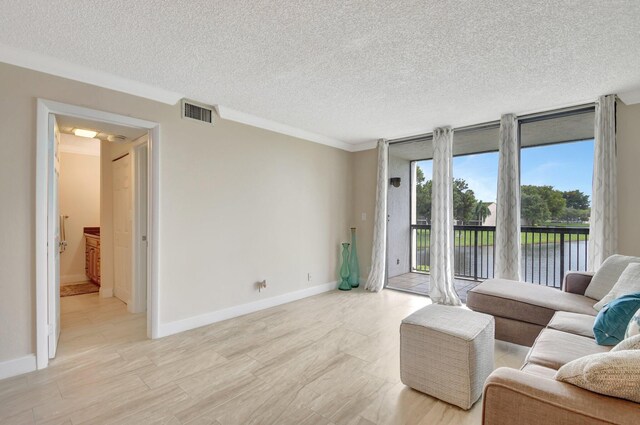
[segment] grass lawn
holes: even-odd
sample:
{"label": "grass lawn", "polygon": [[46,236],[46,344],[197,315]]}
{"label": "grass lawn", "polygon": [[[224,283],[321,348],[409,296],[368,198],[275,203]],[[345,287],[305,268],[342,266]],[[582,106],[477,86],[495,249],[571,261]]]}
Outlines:
{"label": "grass lawn", "polygon": [[[536,244],[559,243],[561,240],[562,234],[554,233],[522,232],[521,237],[521,244]],[[475,245],[475,231],[468,230],[464,231],[456,230],[454,236],[454,244],[457,248],[463,246],[470,247]],[[495,232],[491,230],[483,231],[481,229],[478,233],[478,246],[489,246],[494,245],[494,240]],[[416,229],[416,244],[418,249],[426,248],[429,246],[428,229]],[[584,241],[588,240],[588,235],[582,234],[569,235],[565,234],[564,241],[569,242]],[[567,227],[565,226],[560,226],[554,223],[552,227]],[[589,225],[583,225],[581,226],[570,226],[583,228]]]}
{"label": "grass lawn", "polygon": [[570,223],[558,222],[554,222],[552,223],[546,223],[547,226],[552,227],[560,227],[583,228],[587,228],[589,227],[589,223]]}

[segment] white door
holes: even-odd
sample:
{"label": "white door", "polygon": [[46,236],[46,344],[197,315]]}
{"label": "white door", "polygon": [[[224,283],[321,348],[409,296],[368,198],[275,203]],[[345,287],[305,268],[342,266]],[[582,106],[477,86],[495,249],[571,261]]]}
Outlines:
{"label": "white door", "polygon": [[112,162],[113,194],[114,263],[114,295],[128,305],[131,301],[132,267],[132,196],[131,173],[131,158],[128,153],[127,155]]}
{"label": "white door", "polygon": [[134,201],[134,218],[133,222],[134,248],[135,253],[133,267],[134,283],[133,281],[132,303],[129,307],[129,311],[133,313],[138,313],[146,311],[147,307],[147,291],[148,243],[147,239],[148,233],[148,145],[146,142],[135,148],[133,154],[134,169],[133,173],[134,193],[133,197]]}
{"label": "white door", "polygon": [[49,171],[48,186],[48,230],[47,260],[48,264],[48,298],[49,352],[49,358],[55,358],[60,331],[60,254],[64,248],[65,242],[61,240],[60,233],[61,217],[59,213],[58,192],[59,173],[60,169],[59,151],[60,135],[55,115],[49,114],[49,146],[48,167]]}

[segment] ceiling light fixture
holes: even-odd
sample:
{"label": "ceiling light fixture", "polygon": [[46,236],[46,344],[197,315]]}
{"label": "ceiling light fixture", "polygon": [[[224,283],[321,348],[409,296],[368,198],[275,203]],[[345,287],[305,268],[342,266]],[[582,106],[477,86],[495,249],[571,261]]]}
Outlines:
{"label": "ceiling light fixture", "polygon": [[90,138],[94,138],[98,134],[96,133],[98,132],[89,130],[83,129],[74,129],[73,131],[74,135],[81,137]]}

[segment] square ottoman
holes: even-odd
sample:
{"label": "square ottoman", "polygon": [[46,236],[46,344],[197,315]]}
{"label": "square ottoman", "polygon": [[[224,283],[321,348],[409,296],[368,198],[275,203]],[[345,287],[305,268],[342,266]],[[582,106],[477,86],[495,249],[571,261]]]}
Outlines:
{"label": "square ottoman", "polygon": [[424,307],[403,320],[400,327],[400,363],[401,379],[404,384],[412,388],[464,409],[469,409],[481,396],[485,380],[494,369],[494,320],[493,316],[468,310],[461,307],[455,307],[434,304]]}

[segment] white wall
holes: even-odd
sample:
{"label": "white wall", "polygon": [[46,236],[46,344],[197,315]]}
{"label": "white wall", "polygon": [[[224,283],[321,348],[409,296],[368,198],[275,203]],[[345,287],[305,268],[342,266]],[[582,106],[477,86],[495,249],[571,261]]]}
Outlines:
{"label": "white wall", "polygon": [[618,198],[619,242],[619,253],[628,255],[640,256],[640,192],[638,188],[640,177],[640,104],[628,106],[618,100],[617,105],[617,124]]}
{"label": "white wall", "polygon": [[[60,214],[68,216],[66,220],[66,234],[67,248],[60,258],[61,276],[61,283],[76,282],[86,280],[85,269],[85,243],[83,227],[100,227],[100,158],[97,156],[60,152],[60,161],[59,192]],[[61,137],[63,141],[68,135],[62,133]]]}
{"label": "white wall", "polygon": [[[39,97],[159,122],[161,127],[160,162],[159,263],[160,320],[161,325],[315,287],[322,289],[337,279],[339,243],[348,240],[352,216],[351,196],[352,190],[351,153],[249,126],[222,120],[211,126],[181,119],[179,105],[170,106],[129,95],[0,63],[0,198],[1,239],[8,242],[0,245],[0,323],[11,323],[0,328],[0,362],[35,353],[35,268],[34,239],[35,203],[36,101]],[[261,279],[268,279],[268,289],[259,293],[254,284]],[[309,283],[306,278],[309,271],[313,278]]]}
{"label": "white wall", "polygon": [[389,178],[396,177],[401,177],[401,185],[397,188],[389,185],[388,190],[388,214],[389,218],[388,227],[388,255],[389,259],[388,276],[391,277],[410,272],[410,266],[411,255],[410,244],[410,221],[411,215],[410,206],[411,196],[410,173],[410,161],[393,155],[393,144],[389,149]]}

